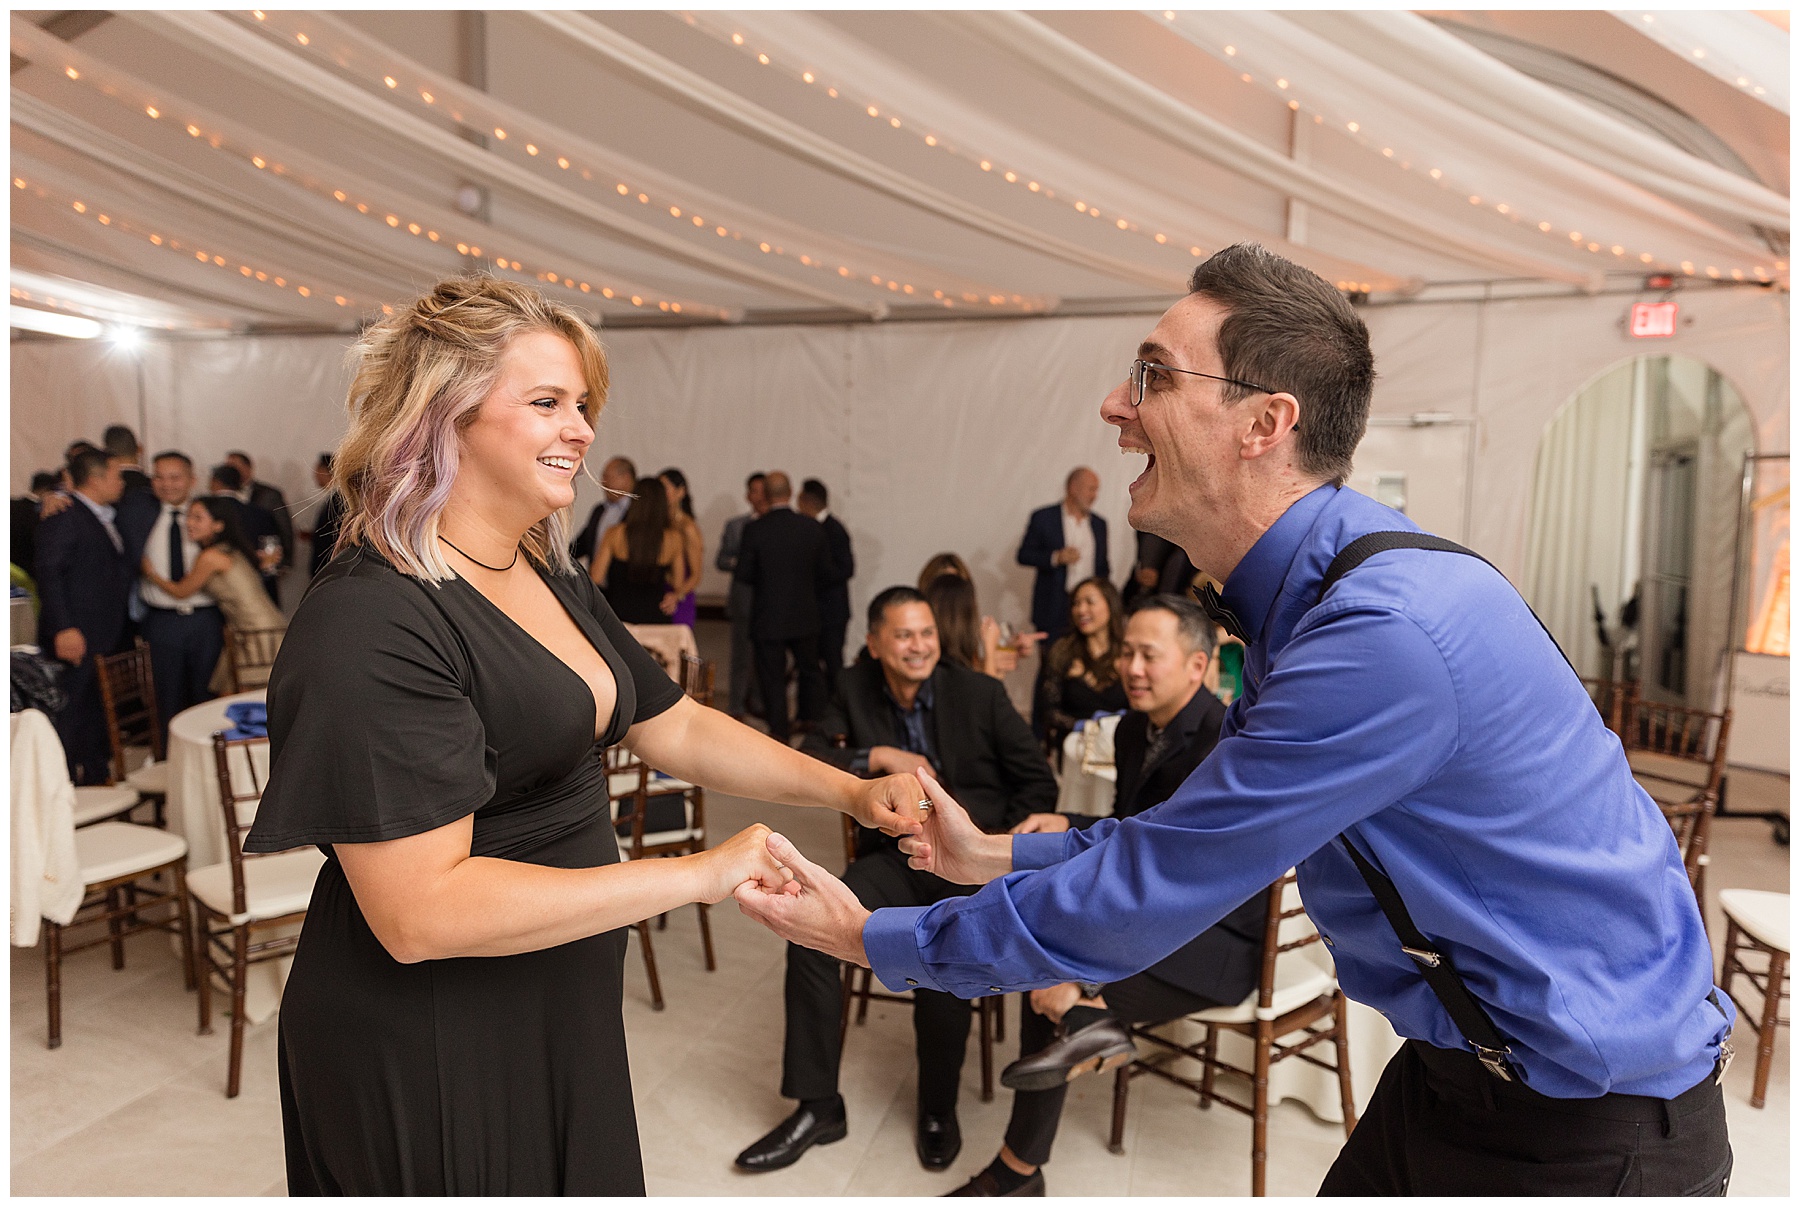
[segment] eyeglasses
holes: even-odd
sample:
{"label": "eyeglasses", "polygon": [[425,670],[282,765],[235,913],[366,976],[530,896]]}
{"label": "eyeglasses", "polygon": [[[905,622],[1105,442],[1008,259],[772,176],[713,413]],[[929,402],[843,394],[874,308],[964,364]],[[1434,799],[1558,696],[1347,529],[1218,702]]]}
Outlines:
{"label": "eyeglasses", "polygon": [[1131,401],[1134,407],[1141,406],[1146,394],[1148,380],[1152,372],[1180,373],[1217,380],[1263,393],[1276,393],[1267,387],[1241,380],[1177,368],[1139,358],[1131,363],[1129,378],[1132,386]]}

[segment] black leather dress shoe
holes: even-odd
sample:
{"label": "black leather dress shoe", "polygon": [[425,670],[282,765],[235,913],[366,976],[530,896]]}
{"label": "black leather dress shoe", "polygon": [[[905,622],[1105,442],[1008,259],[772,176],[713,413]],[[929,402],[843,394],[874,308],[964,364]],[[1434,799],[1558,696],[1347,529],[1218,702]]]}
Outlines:
{"label": "black leather dress shoe", "polygon": [[1047,1193],[1045,1180],[1041,1169],[1035,1171],[1013,1189],[1004,1191],[999,1188],[998,1181],[990,1170],[984,1169],[963,1186],[941,1197],[1044,1197]]}
{"label": "black leather dress shoe", "polygon": [[1108,1071],[1130,1060],[1136,1050],[1128,1028],[1114,1016],[1108,1016],[1068,1034],[1059,1025],[1057,1038],[1040,1051],[1011,1063],[1001,1074],[1002,1085],[1015,1090],[1038,1091],[1053,1089],[1084,1073]]}
{"label": "black leather dress shoe", "polygon": [[916,1150],[922,1164],[927,1170],[938,1171],[946,1169],[959,1155],[962,1143],[958,1121],[955,1115],[937,1116],[922,1113],[919,1117],[916,1136]]}
{"label": "black leather dress shoe", "polygon": [[847,1137],[847,1120],[841,1098],[836,1110],[816,1111],[803,1105],[767,1134],[738,1155],[735,1163],[738,1168],[750,1172],[765,1172],[793,1165],[812,1145],[833,1143]]}

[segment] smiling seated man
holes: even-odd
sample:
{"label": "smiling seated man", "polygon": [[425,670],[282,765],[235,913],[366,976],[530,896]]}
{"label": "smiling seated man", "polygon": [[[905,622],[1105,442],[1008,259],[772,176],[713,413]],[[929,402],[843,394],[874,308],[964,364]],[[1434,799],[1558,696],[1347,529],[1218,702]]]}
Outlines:
{"label": "smiling seated man", "polygon": [[[1166,1022],[1211,1007],[1239,1003],[1257,987],[1266,899],[1260,892],[1215,925],[1147,970],[1108,985],[1072,982],[1033,991],[1020,1019],[1019,1058],[1002,1073],[1002,1082],[1017,1091],[1003,1146],[995,1160],[951,1196],[1029,1197],[1047,1194],[1041,1166],[1048,1163],[1069,1081],[1078,1074],[1117,1067],[1135,1050],[1127,1024]],[[1117,666],[1131,709],[1120,721],[1114,741],[1117,778],[1112,817],[1134,816],[1168,799],[1218,743],[1226,707],[1203,685],[1216,644],[1214,624],[1195,603],[1169,594],[1141,597],[1130,610]],[[1014,833],[1052,833],[1091,826],[1096,816],[1036,813],[1014,828]]]}
{"label": "smiling seated man", "polygon": [[[847,669],[823,721],[801,749],[860,774],[873,775],[927,767],[955,791],[978,826],[996,835],[1054,805],[1058,787],[1030,730],[998,680],[941,659],[935,616],[923,595],[912,587],[894,586],[878,594],[869,607],[868,659]],[[781,1096],[800,1100],[790,1117],[737,1156],[738,1168],[759,1173],[792,1165],[811,1145],[835,1142],[848,1134],[845,1106],[838,1092],[841,1004],[839,960],[790,943],[785,984],[786,1028]],[[913,1014],[919,1065],[917,1151],[922,1164],[933,1171],[947,1168],[961,1149],[955,1102],[972,1014],[969,1000],[923,988],[916,992]],[[858,857],[842,878],[865,906],[922,906],[974,890],[910,868],[894,841],[868,829],[858,833]],[[835,735],[845,735],[847,747],[832,747]]]}

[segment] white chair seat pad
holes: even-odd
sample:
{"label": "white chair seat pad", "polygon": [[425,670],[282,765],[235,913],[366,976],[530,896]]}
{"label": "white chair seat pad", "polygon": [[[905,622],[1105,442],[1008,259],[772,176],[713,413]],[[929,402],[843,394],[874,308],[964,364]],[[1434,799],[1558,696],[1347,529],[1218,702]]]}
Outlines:
{"label": "white chair seat pad", "polygon": [[188,850],[183,837],[159,829],[119,822],[101,822],[77,830],[75,834],[76,855],[83,884],[95,884],[166,865],[184,857]]}
{"label": "white chair seat pad", "polygon": [[127,775],[125,783],[140,794],[166,795],[168,788],[169,765],[166,761],[159,763],[148,763]]}
{"label": "white chair seat pad", "polygon": [[[1333,991],[1336,983],[1334,975],[1305,959],[1290,956],[1277,962],[1275,991],[1266,1017],[1277,1018]],[[1248,1023],[1256,1021],[1258,1014],[1258,993],[1254,990],[1244,1001],[1235,1006],[1220,1006],[1187,1016],[1194,1021],[1208,1023]]]}
{"label": "white chair seat pad", "polygon": [[139,792],[127,783],[107,786],[81,786],[75,788],[74,823],[79,828],[127,812],[138,804]]}
{"label": "white chair seat pad", "polygon": [[1719,902],[1722,911],[1750,936],[1765,945],[1783,952],[1789,952],[1789,894],[1740,888],[1720,891]]}
{"label": "white chair seat pad", "polygon": [[653,772],[648,781],[648,792],[651,796],[679,794],[694,791],[697,786],[687,781]]}
{"label": "white chair seat pad", "polygon": [[325,861],[323,855],[315,849],[302,849],[244,861],[246,909],[241,915],[232,913],[232,883],[229,863],[221,863],[190,872],[187,881],[191,894],[215,913],[228,915],[232,925],[305,911],[308,906],[316,878]]}
{"label": "white chair seat pad", "polygon": [[626,797],[636,792],[639,785],[639,775],[636,770],[624,772],[613,772],[608,775],[608,793],[615,798]]}

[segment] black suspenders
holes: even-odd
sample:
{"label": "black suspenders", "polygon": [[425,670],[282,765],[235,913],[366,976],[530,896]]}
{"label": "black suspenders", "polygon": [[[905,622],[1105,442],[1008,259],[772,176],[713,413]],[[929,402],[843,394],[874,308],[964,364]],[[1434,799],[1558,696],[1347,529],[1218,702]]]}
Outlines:
{"label": "black suspenders", "polygon": [[[1413,959],[1427,984],[1486,1069],[1501,1080],[1512,1081],[1518,1073],[1506,1060],[1511,1050],[1455,970],[1448,956],[1437,950],[1413,922],[1393,881],[1352,845],[1346,833],[1337,838],[1355,864],[1400,941],[1403,952]],[[1334,557],[1321,583],[1319,602],[1333,585],[1369,557],[1392,549],[1413,548],[1462,554],[1487,561],[1472,551],[1448,540],[1418,532],[1392,531],[1367,534],[1354,540]]]}

